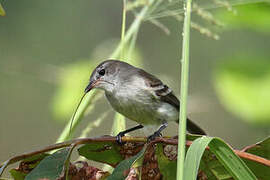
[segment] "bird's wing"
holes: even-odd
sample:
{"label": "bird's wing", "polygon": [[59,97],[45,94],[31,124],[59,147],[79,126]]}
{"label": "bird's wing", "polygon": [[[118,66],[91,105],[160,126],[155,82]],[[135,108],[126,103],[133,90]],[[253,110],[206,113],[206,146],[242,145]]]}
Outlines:
{"label": "bird's wing", "polygon": [[178,110],[179,110],[179,105],[180,103],[176,96],[173,93],[171,89],[160,80],[154,76],[141,69],[138,69],[138,71],[139,75],[143,77],[145,82],[146,86],[151,89],[155,97],[162,101],[172,105],[173,106]]}
{"label": "bird's wing", "polygon": [[[146,86],[148,86],[148,88],[151,88],[154,95],[156,97],[163,102],[165,102],[173,106],[179,111],[180,105],[180,103],[178,99],[173,93],[172,91],[167,85],[163,84],[161,80],[141,69],[138,70],[139,75],[140,75],[144,78]],[[187,130],[191,133],[195,134],[206,135],[206,134],[203,129],[202,129],[188,118],[187,119]],[[178,119],[176,122],[178,123]]]}

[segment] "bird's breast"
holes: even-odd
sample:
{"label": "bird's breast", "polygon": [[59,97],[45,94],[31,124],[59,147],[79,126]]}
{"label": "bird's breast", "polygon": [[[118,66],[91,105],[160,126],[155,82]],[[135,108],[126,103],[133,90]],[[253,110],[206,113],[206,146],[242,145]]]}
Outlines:
{"label": "bird's breast", "polygon": [[106,91],[106,96],[112,107],[118,112],[130,119],[144,125],[153,124],[161,124],[165,120],[177,120],[178,112],[174,107],[166,103],[161,102],[153,97],[153,95],[146,90],[142,89],[123,89],[123,88],[114,93],[107,93]]}

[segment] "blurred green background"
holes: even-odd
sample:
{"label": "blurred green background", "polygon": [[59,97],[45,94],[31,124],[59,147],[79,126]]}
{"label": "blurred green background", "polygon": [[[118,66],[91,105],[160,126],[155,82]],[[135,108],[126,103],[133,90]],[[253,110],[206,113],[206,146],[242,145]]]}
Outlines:
{"label": "blurred green background", "polygon": [[[72,114],[87,83],[90,74],[95,65],[106,59],[112,51],[119,39],[121,31],[122,1],[96,0],[85,0],[77,1],[65,0],[53,1],[29,0],[27,1],[0,1],[6,12],[6,16],[0,18],[0,111],[1,115],[0,126],[0,161],[5,160],[13,155],[32,150],[54,143]],[[258,141],[269,135],[270,116],[270,3],[260,3],[234,7],[236,14],[225,9],[215,9],[211,10],[215,17],[226,25],[222,28],[212,28],[221,35],[217,42],[193,29],[191,35],[191,54],[189,100],[189,116],[206,130],[210,136],[218,136],[236,148],[240,148]],[[171,32],[168,36],[156,26],[148,22],[143,23],[139,32],[136,47],[136,57],[142,61],[145,70],[158,76],[173,89],[175,93],[179,95],[179,88],[182,27],[175,19],[168,17],[161,20]],[[110,134],[113,112],[103,96],[98,102],[94,113],[87,116],[76,131],[78,135],[85,125],[109,110],[110,115],[99,127],[90,132],[89,137]],[[199,16],[193,15],[194,22],[202,22],[206,28],[212,24],[203,22]],[[133,16],[129,13],[127,26],[133,21]],[[177,134],[174,127],[174,131],[165,133],[171,135]]]}

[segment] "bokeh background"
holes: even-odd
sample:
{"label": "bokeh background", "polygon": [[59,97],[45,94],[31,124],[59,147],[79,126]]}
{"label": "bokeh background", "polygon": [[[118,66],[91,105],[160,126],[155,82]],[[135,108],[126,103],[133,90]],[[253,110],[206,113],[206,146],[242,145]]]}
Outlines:
{"label": "bokeh background", "polygon": [[[30,0],[26,1],[0,1],[6,12],[6,16],[0,18],[0,162],[16,154],[40,148],[55,142],[72,114],[86,85],[90,74],[94,66],[107,58],[119,41],[121,31],[122,1],[96,0],[83,0],[79,1],[63,0],[53,1]],[[209,9],[213,16],[225,25],[224,27],[214,27],[211,23],[203,21],[201,17],[194,13],[193,20],[221,36],[219,40],[214,40],[193,29],[191,35],[191,54],[189,100],[189,116],[206,130],[210,136],[218,136],[236,148],[240,148],[258,142],[269,135],[270,115],[270,6],[269,2],[240,5],[233,8],[233,11],[228,11],[224,8]],[[159,77],[173,89],[175,94],[179,94],[179,90],[182,24],[170,17],[159,19],[170,31],[169,35],[158,27],[147,21],[143,23],[138,34],[134,58],[141,62],[141,67]],[[94,112],[87,115],[76,132],[77,136],[87,123],[96,119],[106,112],[110,114],[99,126],[90,132],[89,137],[109,134],[112,124],[113,112],[103,96],[98,102]],[[130,13],[127,20],[127,25],[133,22],[134,16]],[[177,134],[175,129],[171,124],[171,131],[164,134],[170,135]],[[211,1],[204,7],[214,7]]]}

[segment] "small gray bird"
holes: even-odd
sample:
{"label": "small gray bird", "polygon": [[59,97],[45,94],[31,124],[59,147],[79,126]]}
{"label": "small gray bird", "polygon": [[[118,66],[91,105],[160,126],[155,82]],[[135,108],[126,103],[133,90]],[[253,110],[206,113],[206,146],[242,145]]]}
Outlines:
{"label": "small gray bird", "polygon": [[[91,89],[96,88],[103,89],[107,99],[115,110],[131,120],[136,121],[139,125],[121,132],[117,136],[117,141],[121,144],[121,137],[127,133],[145,127],[156,127],[156,131],[147,139],[151,140],[158,136],[161,136],[161,131],[166,128],[168,124],[167,121],[174,121],[178,123],[179,119],[179,101],[170,88],[164,84],[163,84],[161,80],[141,69],[124,62],[116,60],[106,60],[97,66],[91,75],[89,83],[84,92],[88,93]],[[190,133],[204,135],[206,134],[201,128],[187,118],[187,129]]]}

